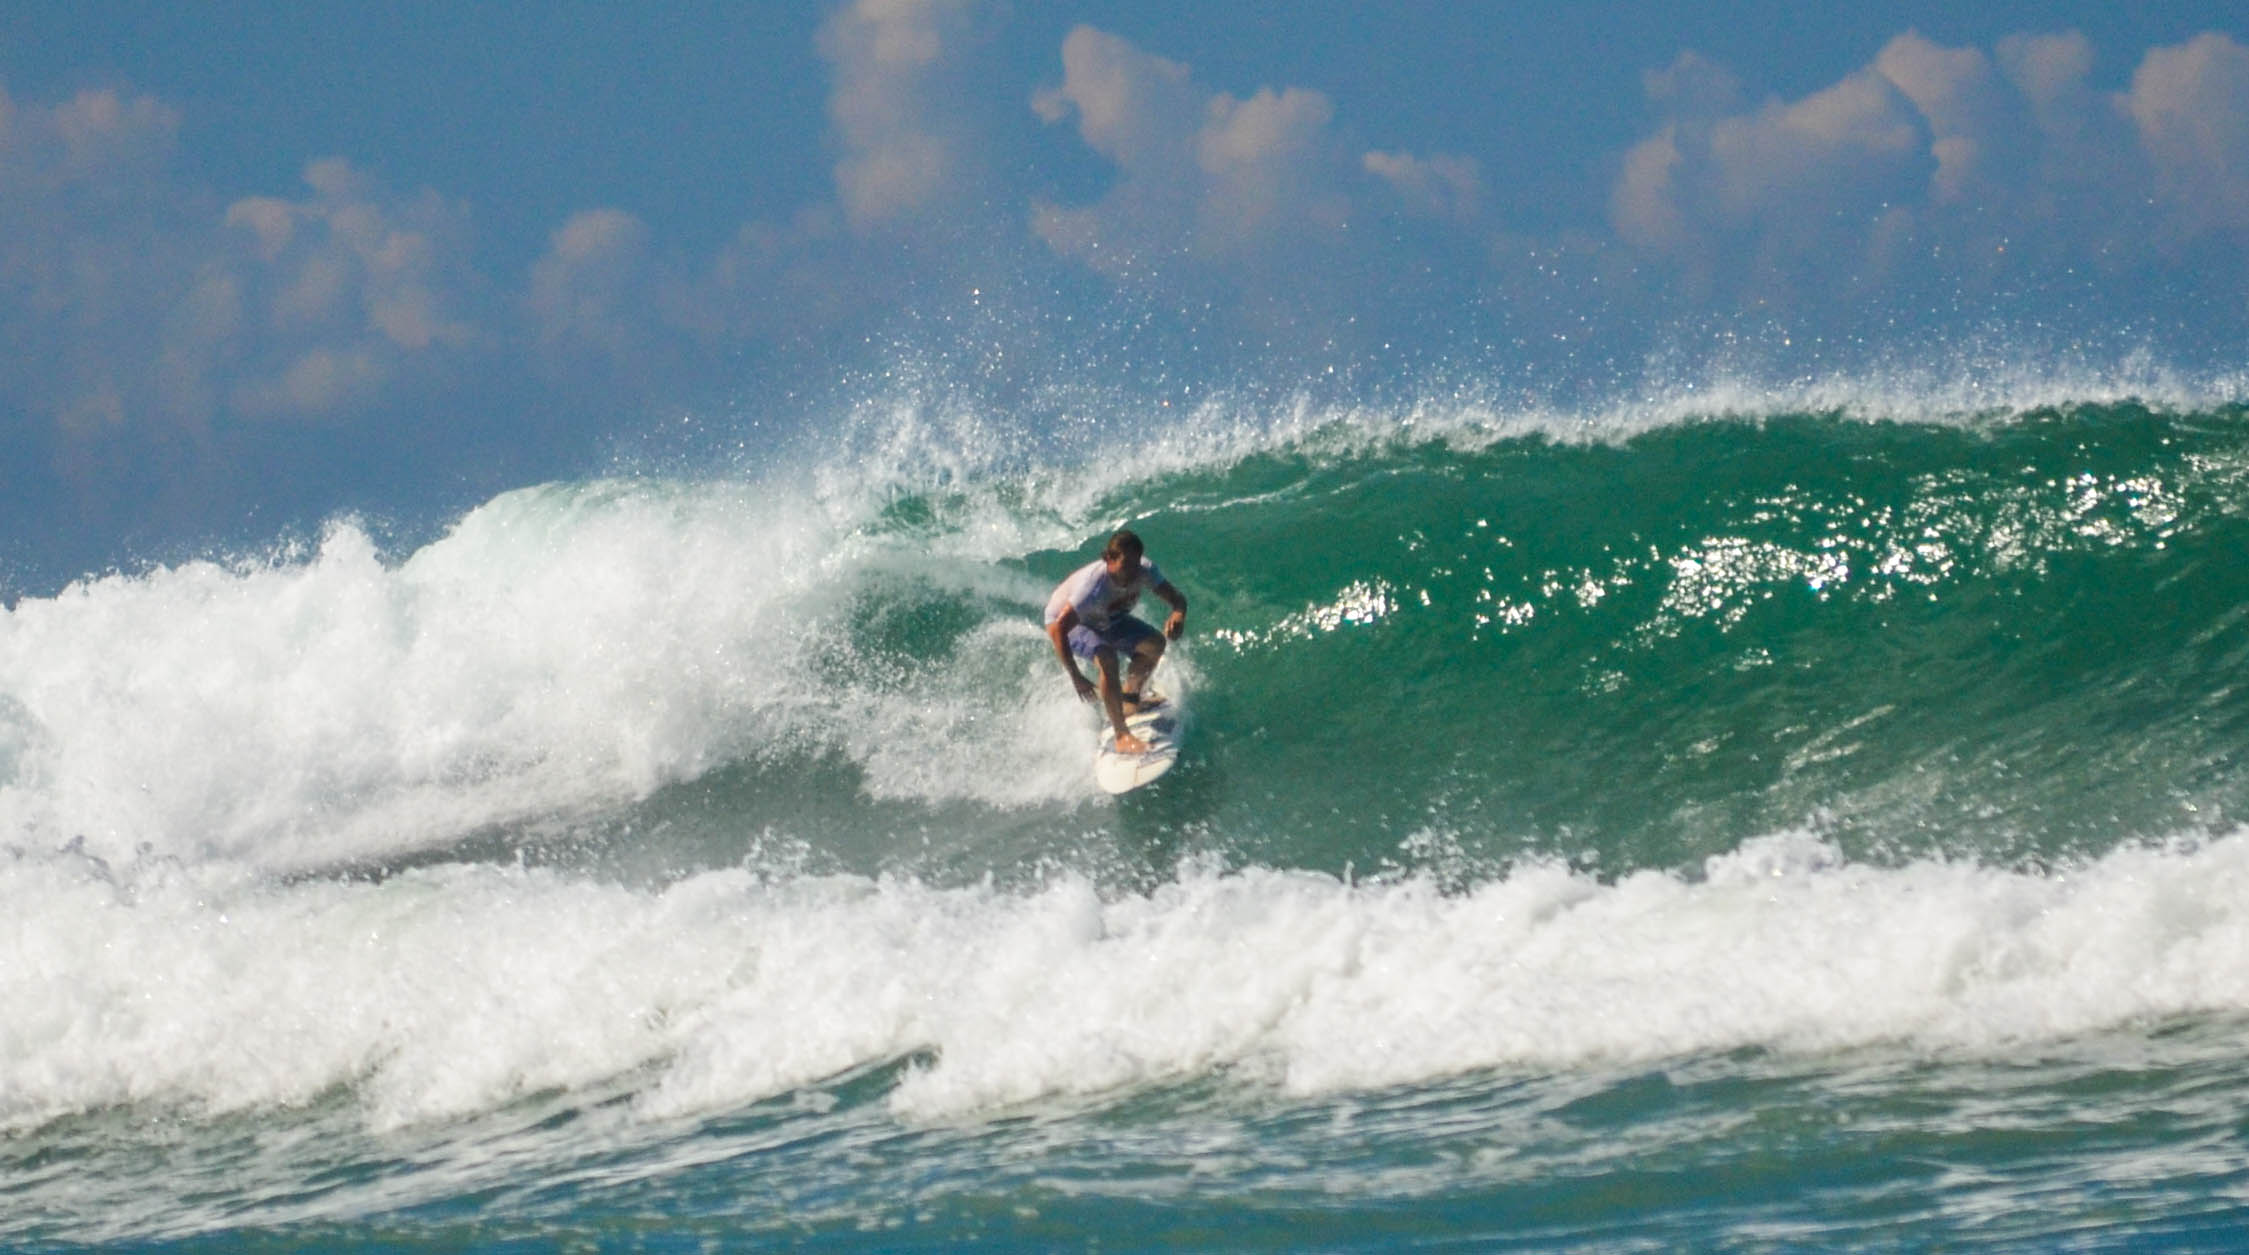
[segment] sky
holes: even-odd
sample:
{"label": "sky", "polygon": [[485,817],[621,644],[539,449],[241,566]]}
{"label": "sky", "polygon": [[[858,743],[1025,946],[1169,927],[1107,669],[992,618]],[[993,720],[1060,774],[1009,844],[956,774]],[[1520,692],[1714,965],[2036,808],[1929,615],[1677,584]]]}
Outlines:
{"label": "sky", "polygon": [[2155,358],[2190,369],[2240,369],[2249,339],[2249,19],[2237,3],[1455,3],[863,0],[840,3],[231,3],[20,2],[0,8],[0,590],[279,536],[344,510],[429,518],[540,479],[591,474],[678,423],[748,442],[777,425],[816,425],[879,388],[952,390],[1008,406],[1066,385],[1145,405],[1211,388],[1367,387],[1435,380],[1552,397],[1623,390],[1719,370],[1787,376],[1962,352],[2037,360]]}

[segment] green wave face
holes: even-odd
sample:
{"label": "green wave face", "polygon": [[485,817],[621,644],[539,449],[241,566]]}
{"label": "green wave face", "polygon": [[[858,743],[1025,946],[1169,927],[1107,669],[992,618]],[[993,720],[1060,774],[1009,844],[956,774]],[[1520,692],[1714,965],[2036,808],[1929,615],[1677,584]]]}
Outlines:
{"label": "green wave face", "polygon": [[[1671,426],[1618,444],[1424,442],[1321,455],[1304,446],[1138,483],[1111,502],[1194,599],[1197,741],[1179,818],[1220,828],[1239,856],[1273,865],[1380,867],[1396,861],[1558,856],[1611,871],[1692,866],[1759,833],[1810,827],[1857,859],[1896,860],[1934,853],[2032,864],[2231,825],[2249,805],[2241,769],[2249,659],[2249,428],[2239,407],[2183,417],[2115,404],[1947,427],[1804,415]],[[1051,550],[1029,558],[1033,574],[1056,578],[1083,556]]]}

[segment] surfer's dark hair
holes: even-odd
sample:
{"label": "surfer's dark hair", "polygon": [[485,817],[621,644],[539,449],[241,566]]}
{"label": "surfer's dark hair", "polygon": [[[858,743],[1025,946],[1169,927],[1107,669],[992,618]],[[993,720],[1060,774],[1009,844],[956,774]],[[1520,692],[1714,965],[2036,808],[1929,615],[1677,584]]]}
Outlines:
{"label": "surfer's dark hair", "polygon": [[1110,537],[1101,556],[1106,560],[1118,558],[1129,552],[1136,557],[1143,556],[1145,551],[1143,543],[1136,533],[1128,529],[1120,529]]}

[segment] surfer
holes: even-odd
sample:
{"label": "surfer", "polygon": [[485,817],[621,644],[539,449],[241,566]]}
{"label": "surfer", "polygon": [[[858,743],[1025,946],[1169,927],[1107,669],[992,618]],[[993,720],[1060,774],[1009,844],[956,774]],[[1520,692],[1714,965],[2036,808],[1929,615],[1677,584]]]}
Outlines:
{"label": "surfer", "polygon": [[[1057,586],[1045,609],[1046,630],[1080,700],[1092,701],[1098,693],[1114,731],[1117,752],[1145,753],[1149,746],[1127,729],[1126,715],[1162,701],[1144,687],[1170,640],[1177,640],[1184,628],[1187,600],[1144,555],[1143,541],[1127,528],[1112,534],[1100,558],[1074,572]],[[1161,632],[1130,613],[1146,590],[1173,607]],[[1081,657],[1094,661],[1101,676],[1098,690],[1077,665]],[[1120,684],[1117,666],[1120,654],[1130,658],[1129,671]]]}

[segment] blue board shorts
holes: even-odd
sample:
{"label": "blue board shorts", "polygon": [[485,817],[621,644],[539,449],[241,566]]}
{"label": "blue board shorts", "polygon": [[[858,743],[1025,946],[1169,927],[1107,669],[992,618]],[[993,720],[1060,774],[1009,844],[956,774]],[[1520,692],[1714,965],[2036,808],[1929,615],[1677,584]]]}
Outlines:
{"label": "blue board shorts", "polygon": [[1071,650],[1078,658],[1092,660],[1098,648],[1106,647],[1114,650],[1121,656],[1129,657],[1143,641],[1161,635],[1157,628],[1134,616],[1124,615],[1112,621],[1105,630],[1098,632],[1081,622],[1072,628],[1067,638]]}

